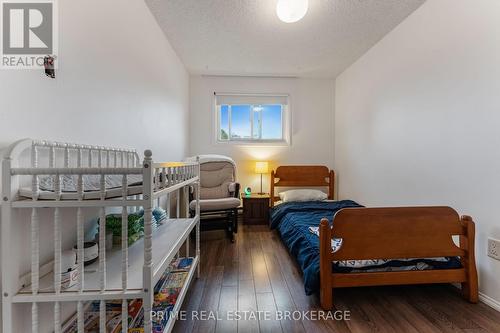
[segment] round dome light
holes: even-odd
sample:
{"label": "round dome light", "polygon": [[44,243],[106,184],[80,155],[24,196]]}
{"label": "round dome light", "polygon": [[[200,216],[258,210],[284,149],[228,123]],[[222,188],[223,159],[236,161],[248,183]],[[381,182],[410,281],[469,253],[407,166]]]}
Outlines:
{"label": "round dome light", "polygon": [[296,22],[303,18],[307,12],[308,8],[308,0],[279,0],[276,9],[278,18],[282,21],[286,23],[291,23]]}

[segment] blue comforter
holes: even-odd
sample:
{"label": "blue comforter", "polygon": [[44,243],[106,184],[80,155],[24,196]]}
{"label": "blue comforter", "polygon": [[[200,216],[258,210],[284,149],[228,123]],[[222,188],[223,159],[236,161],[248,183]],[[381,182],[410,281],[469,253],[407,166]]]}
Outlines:
{"label": "blue comforter", "polygon": [[[320,289],[319,276],[320,269],[319,256],[319,237],[309,231],[309,227],[317,227],[322,218],[327,218],[331,225],[335,213],[344,208],[363,207],[352,200],[338,201],[290,202],[281,204],[271,210],[271,228],[277,229],[289,251],[296,259],[303,273],[305,293],[309,296]],[[430,269],[442,269],[457,268],[461,266],[459,259],[455,257],[440,257],[442,258],[402,259],[376,260],[376,263],[364,263],[362,267],[356,267],[357,270],[366,271],[384,270],[393,268],[397,270]],[[356,269],[343,266],[341,262],[335,262],[332,268],[338,273],[348,273]],[[423,267],[417,269],[417,265],[423,265]]]}
{"label": "blue comforter", "polygon": [[283,203],[272,209],[270,214],[271,224],[271,228],[278,229],[283,241],[291,253],[296,259],[303,272],[303,276],[306,294],[310,295],[319,290],[319,237],[309,232],[308,228],[312,226],[318,226],[322,218],[327,218],[331,224],[333,217],[339,209],[354,207],[363,207],[353,201],[347,199],[342,201],[328,202],[323,201],[305,202],[293,202]]}

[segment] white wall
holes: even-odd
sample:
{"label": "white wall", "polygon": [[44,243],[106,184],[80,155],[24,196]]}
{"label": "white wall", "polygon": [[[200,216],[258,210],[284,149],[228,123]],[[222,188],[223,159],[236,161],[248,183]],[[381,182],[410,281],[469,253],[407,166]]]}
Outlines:
{"label": "white wall", "polygon": [[500,263],[486,256],[488,236],[500,238],[499,206],[500,168],[500,2],[496,0],[429,0],[336,79],[336,99],[335,164],[340,180],[340,197],[354,199],[366,205],[449,205],[457,209],[459,213],[473,215],[477,225],[476,249],[481,292],[500,301]]}
{"label": "white wall", "polygon": [[147,148],[152,149],[155,159],[174,159],[183,158],[187,149],[188,95],[189,76],[183,65],[164,36],[148,8],[142,0],[122,1],[77,0],[60,2],[60,56],[60,66],[55,80],[47,79],[42,71],[0,71],[0,144],[4,146],[19,138],[28,137],[120,146],[137,148],[142,156],[142,151]]}
{"label": "white wall", "polygon": [[[154,160],[178,160],[184,158],[187,153],[189,98],[189,76],[184,66],[171,47],[143,0],[130,0],[124,1],[73,0],[59,2],[60,12],[60,66],[55,80],[47,79],[42,71],[0,71],[0,147],[4,147],[14,141],[26,137],[135,148],[142,154],[144,149],[152,149]],[[41,235],[50,236],[52,230],[50,221],[44,221]],[[20,249],[12,254],[30,252],[26,242],[19,242]],[[65,219],[65,235],[73,229],[75,224]],[[30,316],[21,319],[18,324],[30,325]],[[19,327],[17,331],[26,333],[29,329]],[[41,244],[50,250],[50,242]],[[50,320],[40,322],[50,324]],[[76,232],[72,233],[76,241]],[[24,224],[22,230],[27,230]]]}
{"label": "white wall", "polygon": [[[266,160],[271,162],[271,166],[290,164],[318,164],[333,167],[333,135],[334,81],[317,79],[275,78],[223,77],[192,76],[190,80],[190,154],[221,154],[230,156],[235,159],[238,166],[238,180],[243,188],[250,185],[255,193],[260,190],[260,176],[254,173],[253,169],[255,160]],[[292,116],[292,123],[291,146],[258,146],[215,143],[214,120],[214,92],[261,93],[288,93],[290,97],[290,108]],[[269,175],[264,175],[264,191],[269,193]]]}

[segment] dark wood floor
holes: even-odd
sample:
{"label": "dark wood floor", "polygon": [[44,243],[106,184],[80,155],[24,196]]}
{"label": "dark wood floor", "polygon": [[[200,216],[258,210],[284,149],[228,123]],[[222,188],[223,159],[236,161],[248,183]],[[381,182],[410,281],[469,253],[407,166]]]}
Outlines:
{"label": "dark wood floor", "polygon": [[[187,319],[176,323],[174,332],[360,332],[500,332],[500,314],[482,303],[475,305],[463,301],[453,287],[446,285],[335,289],[334,299],[336,310],[350,310],[350,320],[253,320],[226,320],[227,311],[238,311],[242,314],[252,311],[271,314],[274,319],[276,311],[299,311],[320,310],[317,297],[305,295],[300,271],[275,232],[270,232],[266,226],[244,226],[240,225],[236,242],[233,244],[221,234],[214,237],[213,232],[202,234],[201,250],[202,250],[201,278],[194,281],[184,305]],[[191,320],[192,311],[206,311],[196,313],[200,316],[218,315],[220,320]]]}

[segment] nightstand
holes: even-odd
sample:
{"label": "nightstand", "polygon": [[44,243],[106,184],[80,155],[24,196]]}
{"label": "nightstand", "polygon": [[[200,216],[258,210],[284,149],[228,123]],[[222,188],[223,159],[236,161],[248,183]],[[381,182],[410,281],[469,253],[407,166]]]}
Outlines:
{"label": "nightstand", "polygon": [[255,194],[247,195],[242,192],[241,198],[243,202],[243,224],[269,224],[269,218],[270,196],[267,194],[263,195]]}

